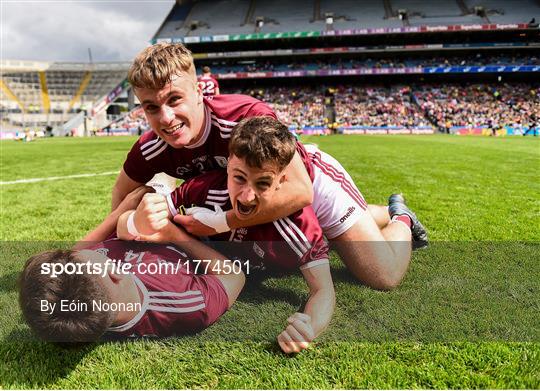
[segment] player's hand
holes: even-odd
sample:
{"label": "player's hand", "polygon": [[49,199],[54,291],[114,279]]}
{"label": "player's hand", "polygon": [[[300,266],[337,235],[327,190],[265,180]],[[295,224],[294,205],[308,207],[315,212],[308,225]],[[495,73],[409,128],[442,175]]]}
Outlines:
{"label": "player's hand", "polygon": [[167,202],[165,196],[155,193],[146,193],[143,197],[136,210],[134,218],[135,226],[141,235],[152,235],[164,228],[169,222],[168,218],[169,214]]}
{"label": "player's hand", "polygon": [[182,227],[178,227],[169,220],[167,220],[167,224],[163,228],[156,232],[149,235],[141,234],[134,239],[138,241],[160,243],[168,243],[176,241],[181,241],[193,239],[184,231]]}
{"label": "player's hand", "polygon": [[114,212],[119,212],[119,215],[128,210],[133,210],[137,208],[141,201],[145,193],[153,192],[154,190],[150,187],[143,185],[138,187],[126,195],[126,196],[118,206]]}
{"label": "player's hand", "polygon": [[214,229],[204,224],[197,220],[192,216],[178,214],[178,215],[174,216],[174,221],[178,224],[182,226],[186,231],[195,236],[201,237],[204,236],[210,236],[218,234]]}
{"label": "player's hand", "polygon": [[306,314],[297,312],[287,319],[288,325],[284,331],[277,337],[277,341],[283,352],[288,353],[297,353],[309,347],[310,343],[315,337],[315,336],[311,322],[311,317]]}
{"label": "player's hand", "polygon": [[215,234],[229,231],[230,229],[227,223],[226,216],[226,212],[223,212],[219,206],[215,206],[215,210],[211,210],[203,207],[194,207],[186,209],[187,216],[179,215],[175,216],[174,221],[181,225],[190,233],[197,236],[210,236]]}

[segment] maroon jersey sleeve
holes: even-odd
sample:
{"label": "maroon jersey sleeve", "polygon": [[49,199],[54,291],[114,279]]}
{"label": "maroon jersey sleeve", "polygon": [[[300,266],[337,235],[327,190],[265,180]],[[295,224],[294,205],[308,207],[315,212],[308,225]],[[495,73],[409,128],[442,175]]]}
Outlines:
{"label": "maroon jersey sleeve", "polygon": [[314,173],[313,164],[307,151],[303,144],[299,141],[297,141],[296,144],[296,150],[302,160],[310,178],[313,183],[314,177]]}
{"label": "maroon jersey sleeve", "polygon": [[245,118],[259,116],[268,116],[277,119],[276,115],[270,107],[266,103],[246,95],[234,94],[223,94],[216,96],[207,98],[208,105],[211,107],[217,118],[237,122]]}
{"label": "maroon jersey sleeve", "polygon": [[329,248],[324,239],[321,227],[311,206],[309,206],[287,217],[280,222],[283,231],[281,233],[288,245],[296,252],[299,257],[299,263],[300,269],[310,268],[323,263],[328,263],[329,255]]}
{"label": "maroon jersey sleeve", "polygon": [[186,181],[171,194],[172,203],[176,209],[181,207],[188,208],[194,206],[200,206],[213,209],[214,205],[218,205],[224,207],[229,204],[229,197],[227,189],[227,173],[225,169],[218,169],[198,176]]}
{"label": "maroon jersey sleeve", "polygon": [[154,154],[158,154],[167,148],[167,144],[152,131],[142,135],[132,147],[124,163],[123,168],[126,173],[131,179],[140,183],[147,183],[157,172],[164,171],[153,166],[151,157],[152,158]]}

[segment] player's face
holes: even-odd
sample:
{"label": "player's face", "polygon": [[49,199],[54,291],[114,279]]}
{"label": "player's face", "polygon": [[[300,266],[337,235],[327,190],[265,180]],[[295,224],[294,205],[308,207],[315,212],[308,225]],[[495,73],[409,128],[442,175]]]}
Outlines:
{"label": "player's face", "polygon": [[282,172],[278,171],[277,167],[271,164],[267,164],[261,169],[248,166],[244,160],[231,154],[227,167],[228,177],[228,189],[233,209],[238,219],[248,219],[259,213],[261,210],[265,210],[275,192],[279,189],[281,184],[285,178]]}
{"label": "player's face", "polygon": [[204,122],[204,107],[202,95],[193,76],[182,71],[169,83],[159,90],[144,88],[135,88],[135,93],[139,99],[151,127],[164,141],[174,148],[181,148],[195,143],[202,135],[202,130]]}
{"label": "player's face", "polygon": [[[115,269],[110,259],[100,252],[91,250],[83,249],[85,250],[79,250],[77,255],[78,259],[85,263],[100,263],[102,264],[100,269],[93,269],[100,271],[106,270],[106,273],[94,274],[94,277],[97,278],[108,292],[111,298],[115,299],[125,291],[126,284],[134,284],[131,278],[124,278],[129,275],[117,273],[118,269]],[[111,278],[112,275],[115,278]],[[123,284],[119,284],[120,281]]]}

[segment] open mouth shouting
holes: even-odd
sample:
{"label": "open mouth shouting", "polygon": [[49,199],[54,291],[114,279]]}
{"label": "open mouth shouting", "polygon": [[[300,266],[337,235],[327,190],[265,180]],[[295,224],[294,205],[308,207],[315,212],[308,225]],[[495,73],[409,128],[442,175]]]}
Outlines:
{"label": "open mouth shouting", "polygon": [[248,216],[255,212],[257,205],[245,205],[241,203],[241,202],[237,200],[236,203],[236,208],[240,215],[244,216]]}
{"label": "open mouth shouting", "polygon": [[181,133],[184,127],[185,123],[183,122],[180,123],[170,128],[165,129],[163,128],[162,127],[162,132],[169,136],[177,134],[175,135],[177,135]]}

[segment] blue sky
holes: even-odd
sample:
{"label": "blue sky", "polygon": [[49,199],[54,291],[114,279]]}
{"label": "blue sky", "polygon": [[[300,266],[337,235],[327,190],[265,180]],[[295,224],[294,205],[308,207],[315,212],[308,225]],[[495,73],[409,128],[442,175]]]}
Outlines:
{"label": "blue sky", "polygon": [[174,4],[174,0],[146,0],[142,1],[124,0],[88,1],[84,0],[72,1],[58,0],[52,1],[38,0],[26,1],[0,0],[1,16],[1,58],[12,60],[65,61],[88,62],[88,48],[91,48],[93,61],[130,61],[149,41]]}

